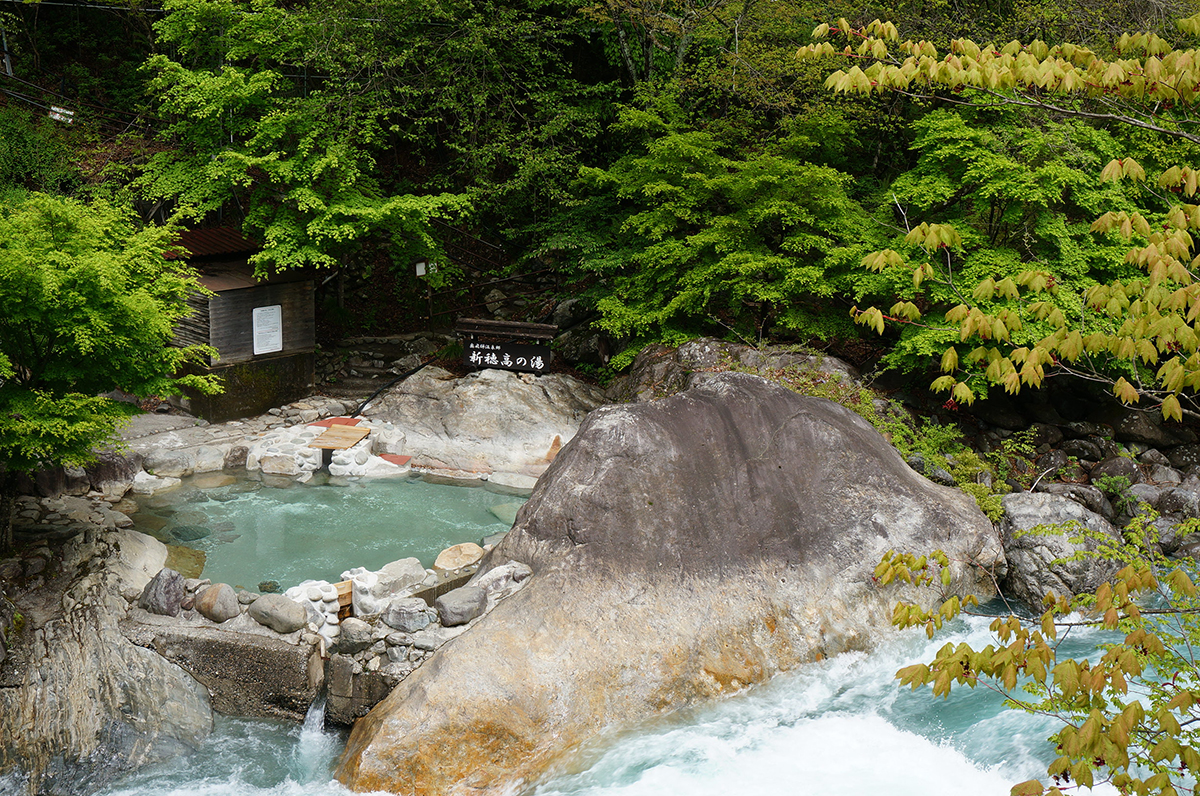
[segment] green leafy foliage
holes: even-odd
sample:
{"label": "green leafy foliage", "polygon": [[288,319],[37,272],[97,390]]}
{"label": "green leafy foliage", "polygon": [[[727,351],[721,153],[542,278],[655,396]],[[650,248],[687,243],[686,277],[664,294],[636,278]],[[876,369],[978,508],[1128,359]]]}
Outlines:
{"label": "green leafy foliage", "polygon": [[[118,388],[140,396],[177,393],[184,386],[212,392],[217,386],[212,377],[176,376],[176,370],[205,351],[169,346],[174,322],[187,313],[186,294],[197,288],[192,271],[178,261],[165,259],[174,231],[171,227],[135,227],[128,213],[100,201],[91,204],[34,193],[18,203],[0,209],[0,458],[6,487],[0,497],[11,496],[13,473],[28,473],[53,464],[79,464],[92,460],[94,446],[105,441],[128,416],[128,406],[98,395]],[[11,545],[11,514],[0,512],[0,549]]]}
{"label": "green leafy foliage", "polygon": [[[1189,228],[1200,225],[1200,213],[1190,201],[1200,180],[1194,168],[1178,161],[1154,163],[1148,173],[1131,130],[1179,143],[1174,158],[1192,156],[1200,139],[1190,131],[1187,110],[1197,98],[1196,51],[1177,48],[1155,33],[1123,34],[1113,46],[1111,60],[1073,42],[1052,46],[1040,40],[985,46],[955,38],[945,56],[929,41],[900,41],[896,26],[876,20],[861,29],[839,19],[837,26],[819,25],[813,37],[844,36],[851,44],[844,52],[866,64],[830,74],[825,87],[836,92],[865,93],[914,90],[929,95],[963,96],[955,103],[1011,113],[1028,109],[1045,112],[1036,130],[1053,133],[1061,123],[1047,118],[1103,119],[1125,126],[1122,150],[1102,159],[1095,179],[1079,181],[1068,162],[1043,168],[1033,162],[1020,174],[997,157],[971,159],[992,182],[969,187],[990,209],[989,215],[905,225],[907,253],[886,250],[864,258],[864,265],[877,271],[900,269],[911,272],[914,292],[928,281],[957,295],[934,303],[931,318],[913,301],[896,303],[890,315],[937,330],[919,351],[928,356],[941,344],[943,374],[931,386],[969,404],[995,385],[1010,393],[1041,384],[1049,371],[1110,380],[1114,395],[1129,405],[1145,397],[1158,402],[1165,417],[1177,420],[1192,409],[1200,382],[1200,357],[1194,324],[1200,310]],[[1044,236],[1057,230],[1058,250],[1051,258],[1034,246],[1009,265],[990,263],[991,274],[971,271],[971,233],[987,232],[993,247],[1017,219],[1006,207],[1018,201],[1049,210],[1034,227]],[[1072,228],[1077,219],[1069,209],[1048,206],[1056,193],[1092,214],[1088,237]],[[948,179],[924,185],[923,202],[955,202]],[[837,52],[827,40],[801,48],[800,57],[820,59]],[[858,321],[882,333],[882,312],[874,307],[856,314]],[[1124,247],[1124,256],[1102,255],[1097,263],[1088,253],[1107,240]],[[1081,189],[1100,196],[1110,183],[1125,190],[1099,207]],[[1200,15],[1179,21],[1180,32],[1189,37],[1200,35]],[[1092,130],[1087,148],[1093,158],[1105,151],[1103,138]],[[968,130],[952,138],[978,149],[983,139]],[[1145,163],[1164,153],[1161,145],[1145,148]],[[1087,128],[1076,123],[1073,139],[1088,140]],[[1024,183],[1022,192],[994,188]]]}
{"label": "green leafy foliage", "polygon": [[[994,619],[991,627],[997,642],[977,650],[965,644],[943,646],[932,661],[905,667],[896,674],[901,684],[916,689],[929,684],[935,696],[947,697],[955,687],[982,685],[1002,693],[1014,709],[1055,717],[1062,723],[1049,740],[1058,753],[1047,769],[1047,785],[1033,780],[1013,786],[1012,794],[1058,794],[1075,787],[1109,782],[1124,794],[1173,794],[1190,790],[1200,768],[1200,744],[1192,727],[1200,716],[1200,687],[1194,650],[1200,638],[1200,606],[1192,561],[1168,559],[1159,551],[1154,512],[1144,505],[1119,542],[1070,522],[1064,527],[1039,527],[1030,532],[1068,535],[1076,542],[1089,535],[1096,551],[1079,553],[1075,558],[1118,562],[1122,567],[1113,580],[1072,600],[1048,594],[1038,620],[1012,614]],[[939,551],[924,557],[888,552],[874,573],[880,583],[904,582],[944,589],[951,562]],[[911,603],[897,603],[892,622],[900,627],[923,626],[930,636],[970,604],[950,596],[931,612]],[[1122,641],[1105,645],[1098,658],[1078,659],[1059,655],[1059,643],[1072,627],[1100,627],[1123,635]]]}
{"label": "green leafy foliage", "polygon": [[1127,476],[1114,476],[1110,475],[1099,477],[1093,480],[1093,484],[1108,498],[1119,513],[1131,512],[1137,508],[1137,498],[1130,493],[1132,484]]}
{"label": "green leafy foliage", "polygon": [[81,181],[77,170],[71,162],[72,150],[55,123],[47,119],[35,119],[30,112],[14,107],[0,107],[0,202],[18,200],[20,194],[26,191],[37,191],[69,194],[77,189]]}
{"label": "green leafy foliage", "polygon": [[336,31],[320,31],[317,20],[271,4],[257,4],[251,14],[231,1],[172,0],[166,4],[171,13],[155,26],[161,42],[177,48],[179,61],[160,53],[148,59],[149,87],[160,112],[172,120],[163,135],[173,146],[153,155],[137,185],[151,198],[175,200],[193,216],[202,217],[235,201],[245,213],[247,229],[260,238],[263,247],[254,260],[263,267],[335,266],[367,236],[384,233],[403,243],[400,253],[418,256],[437,250],[429,231],[429,220],[463,207],[462,199],[454,196],[387,195],[377,179],[374,151],[385,134],[371,95],[351,74],[346,62],[322,64],[340,73],[325,76],[324,85],[345,81],[333,91],[323,87],[298,94],[283,65],[309,48],[328,55]]}
{"label": "green leafy foliage", "polygon": [[635,341],[632,352],[646,342],[718,329],[749,339],[761,339],[773,328],[825,339],[850,329],[827,309],[838,301],[839,281],[860,253],[849,240],[864,230],[865,216],[846,194],[847,176],[827,167],[810,164],[769,150],[733,155],[713,135],[683,126],[678,129],[656,113],[628,108],[621,113],[620,131],[644,139],[644,150],[623,157],[608,169],[583,169],[580,182],[586,196],[575,210],[575,271],[601,281],[599,326],[619,337]]}
{"label": "green leafy foliage", "polygon": [[546,17],[537,3],[516,5],[485,2],[417,7],[407,0],[368,4],[352,0],[306,5],[228,0],[168,0],[169,14],[155,26],[163,52],[148,59],[149,88],[158,112],[170,120],[163,137],[170,147],[152,157],[137,185],[150,196],[175,200],[197,216],[222,208],[244,212],[247,229],[265,243],[257,262],[275,267],[338,264],[370,238],[386,244],[397,264],[425,256],[447,263],[430,228],[431,219],[459,217],[468,212],[502,214],[503,223],[513,225],[560,196],[567,176],[578,168],[577,155],[600,130],[606,90],[603,83],[586,86],[574,79],[563,55],[575,28],[570,16]]}

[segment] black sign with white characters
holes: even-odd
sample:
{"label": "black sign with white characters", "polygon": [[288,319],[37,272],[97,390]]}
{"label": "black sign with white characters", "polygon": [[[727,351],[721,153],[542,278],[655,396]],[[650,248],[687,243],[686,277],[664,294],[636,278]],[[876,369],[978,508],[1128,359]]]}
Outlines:
{"label": "black sign with white characters", "polygon": [[546,372],[553,358],[553,353],[548,346],[508,343],[494,343],[467,340],[464,344],[464,364],[474,368],[493,368],[527,372],[539,374]]}

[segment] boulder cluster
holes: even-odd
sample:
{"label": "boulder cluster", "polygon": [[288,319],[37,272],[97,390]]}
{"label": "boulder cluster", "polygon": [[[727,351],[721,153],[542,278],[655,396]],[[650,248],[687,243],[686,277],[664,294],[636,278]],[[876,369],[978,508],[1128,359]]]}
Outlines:
{"label": "boulder cluster", "polygon": [[[261,631],[273,631],[282,641],[303,651],[299,656],[284,656],[276,666],[305,669],[314,655],[323,660],[328,693],[327,718],[333,724],[348,724],[365,713],[440,648],[524,584],[533,571],[517,562],[492,570],[468,584],[486,550],[473,543],[462,543],[442,551],[433,569],[424,569],[416,558],[401,559],[372,572],[360,567],[341,573],[351,587],[351,604],[345,607],[335,584],[310,579],[281,593],[254,593],[205,579],[187,578],[166,566],[149,579],[136,599],[137,611],[123,627],[132,641],[156,649],[195,675],[214,691],[218,709],[228,703],[240,715],[281,715],[264,694],[227,696],[241,688],[216,672],[204,673],[203,661],[197,661],[197,644],[230,643],[236,633],[244,655],[267,643]],[[259,674],[256,679],[285,691],[286,671]],[[303,692],[293,700],[303,708]],[[300,682],[300,692],[313,685]],[[154,617],[178,619],[175,624]]]}
{"label": "boulder cluster", "polygon": [[329,648],[329,660],[326,667],[327,720],[333,724],[349,725],[369,711],[443,646],[461,635],[495,607],[497,603],[521,589],[533,574],[530,568],[517,562],[511,562],[435,598],[432,605],[418,596],[394,596],[380,612],[342,620],[336,641]]}

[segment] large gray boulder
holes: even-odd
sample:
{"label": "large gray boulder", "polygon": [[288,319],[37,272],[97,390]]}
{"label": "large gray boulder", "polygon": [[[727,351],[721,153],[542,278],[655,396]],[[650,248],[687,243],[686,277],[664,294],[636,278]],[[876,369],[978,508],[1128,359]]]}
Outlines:
{"label": "large gray boulder", "polygon": [[1120,541],[1120,534],[1105,518],[1064,496],[1042,493],[1013,493],[1003,497],[1005,513],[1001,526],[1003,544],[1009,567],[1002,586],[1004,593],[1037,609],[1048,592],[1067,597],[1095,589],[1117,571],[1119,564],[1077,555],[1097,548],[1097,536]]}
{"label": "large gray boulder", "polygon": [[994,593],[990,571],[1004,561],[996,531],[968,496],[917,476],[871,426],[850,411],[825,400],[805,398],[754,376],[730,372],[686,393],[651,403],[606,407],[593,412],[547,471],[511,531],[483,563],[480,576],[513,560],[534,571],[522,589],[500,603],[467,632],[449,642],[355,726],[336,776],[355,790],[383,789],[406,793],[495,793],[529,786],[596,734],[680,706],[731,692],[807,662],[848,650],[869,648],[890,629],[892,606],[901,594],[930,606],[936,596],[923,590],[878,587],[872,569],[888,549],[922,553],[941,547],[951,558],[952,590],[988,597]]}
{"label": "large gray boulder", "polygon": [[772,346],[760,348],[708,338],[698,338],[675,348],[652,344],[641,351],[630,368],[629,374],[614,381],[607,391],[609,398],[617,402],[646,401],[680,392],[696,386],[717,371],[742,369],[763,373],[786,370],[815,373],[849,382],[860,376],[856,368],[834,357],[818,353],[797,351],[794,347]]}
{"label": "large gray boulder", "polygon": [[[124,530],[100,534],[90,531],[73,539],[62,550],[61,575],[30,592],[10,591],[13,606],[25,619],[23,630],[10,638],[9,656],[0,667],[0,778],[10,775],[28,779],[30,793],[91,794],[131,769],[190,751],[206,739],[212,727],[213,717],[207,689],[182,669],[152,651],[131,644],[121,635],[117,624],[129,608],[121,592],[140,590],[148,580],[142,560],[111,566],[132,551],[139,553],[154,547],[126,544],[139,535]],[[122,585],[119,572],[134,580]]]}
{"label": "large gray boulder", "polygon": [[427,367],[380,397],[363,414],[368,417],[389,421],[405,432],[404,454],[413,455],[412,465],[480,472],[511,472],[539,477],[562,445],[572,437],[586,414],[604,402],[601,392],[571,377],[557,374],[540,376],[488,369],[457,379],[441,368]]}
{"label": "large gray boulder", "polygon": [[86,466],[85,470],[90,481],[91,488],[103,494],[105,498],[113,501],[118,500],[131,488],[136,474],[142,470],[143,456],[135,451],[118,451],[110,449],[96,451],[96,461]]}

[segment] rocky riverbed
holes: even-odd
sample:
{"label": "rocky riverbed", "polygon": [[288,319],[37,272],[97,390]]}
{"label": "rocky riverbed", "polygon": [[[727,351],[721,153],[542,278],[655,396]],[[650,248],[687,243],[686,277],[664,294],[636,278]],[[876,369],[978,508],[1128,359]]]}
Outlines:
{"label": "rocky riverbed", "polygon": [[[129,529],[138,500],[165,495],[187,477],[222,479],[241,469],[280,484],[303,482],[323,465],[342,482],[417,474],[443,481],[469,483],[492,478],[491,487],[506,494],[526,494],[587,412],[603,400],[594,389],[561,376],[528,393],[486,373],[457,381],[443,371],[421,381],[422,440],[433,446],[441,423],[450,448],[459,443],[454,422],[467,422],[476,441],[495,436],[486,452],[474,456],[470,470],[444,468],[445,453],[407,445],[403,428],[417,425],[402,410],[376,411],[355,421],[371,433],[358,445],[333,453],[327,463],[309,443],[352,405],[316,396],[246,420],[211,425],[188,416],[151,414],[137,417],[121,434],[121,447],[102,451],[95,466],[42,472],[18,503],[15,525],[19,554],[0,561],[0,708],[6,719],[0,735],[0,773],[23,777],[28,789],[85,794],[133,767],[181,752],[201,741],[212,724],[212,712],[299,719],[327,680],[331,721],[350,723],[447,643],[527,582],[529,571],[515,566],[464,589],[485,549],[471,542],[446,551],[429,571],[404,560],[377,572],[347,570],[357,617],[330,616],[299,595],[257,594],[172,570],[168,546]],[[429,394],[439,380],[454,382],[441,409]],[[485,409],[474,410],[453,392],[466,386]],[[519,421],[517,429],[496,427],[498,410]],[[308,582],[298,589],[324,597],[320,582]],[[490,431],[471,411],[485,411],[494,419]]]}
{"label": "rocky riverbed", "polygon": [[[500,790],[533,781],[596,733],[680,705],[739,689],[806,661],[870,645],[887,627],[892,594],[873,591],[868,571],[883,550],[957,546],[956,589],[987,595],[996,582],[1018,600],[1091,588],[1105,572],[1066,560],[1075,548],[1021,533],[1034,525],[1072,520],[1114,536],[1140,501],[1157,508],[1164,552],[1188,554],[1198,540],[1173,531],[1179,521],[1200,516],[1200,472],[1191,431],[1069,402],[1018,419],[996,409],[977,423],[973,442],[978,452],[1025,450],[997,478],[1010,478],[1001,524],[988,522],[966,495],[945,487],[959,476],[914,456],[901,463],[883,438],[840,406],[798,397],[735,370],[804,372],[812,382],[855,384],[855,370],[826,357],[696,340],[678,349],[648,349],[608,396],[635,403],[588,414],[606,400],[595,389],[571,380],[485,371],[460,380],[430,368],[381,397],[356,420],[371,431],[366,440],[324,458],[308,444],[352,407],[336,399],[312,398],[242,421],[215,425],[175,415],[143,415],[124,432],[125,452],[103,451],[96,466],[42,473],[18,505],[19,555],[0,562],[0,708],[15,719],[0,739],[0,771],[23,771],[31,786],[83,793],[128,769],[187,748],[206,734],[214,711],[298,719],[321,686],[330,694],[330,719],[357,727],[339,773],[348,784],[417,793]],[[129,530],[130,492],[142,498],[165,495],[183,478],[246,471],[281,484],[309,480],[317,471],[344,482],[414,473],[534,496],[490,555],[476,544],[427,570],[404,559],[374,571],[346,569],[352,617],[332,582],[281,584],[288,594],[256,593],[177,574],[163,546]]]}

